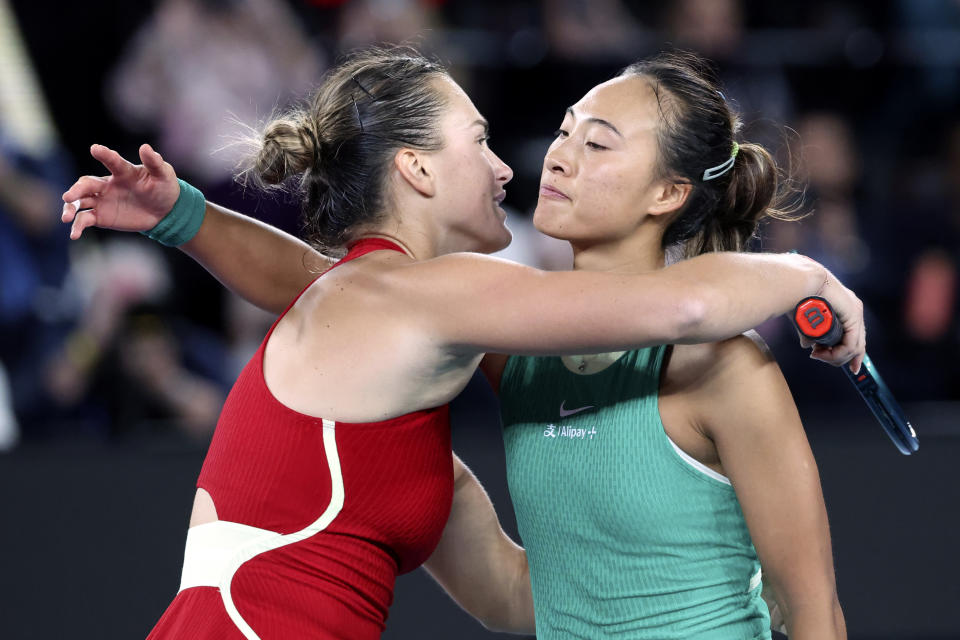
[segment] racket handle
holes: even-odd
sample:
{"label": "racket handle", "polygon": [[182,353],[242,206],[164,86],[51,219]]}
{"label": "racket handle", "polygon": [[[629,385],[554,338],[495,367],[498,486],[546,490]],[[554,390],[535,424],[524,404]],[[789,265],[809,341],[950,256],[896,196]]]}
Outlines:
{"label": "racket handle", "polygon": [[824,298],[817,296],[811,296],[799,302],[793,312],[792,321],[800,333],[814,342],[826,346],[832,346],[840,342],[843,336],[843,327],[835,315],[832,308]]}
{"label": "racket handle", "polygon": [[[846,366],[841,368],[900,452],[907,456],[918,450],[919,444],[915,431],[877,371],[869,357],[865,353],[861,371],[855,374]],[[814,296],[804,299],[795,308],[791,319],[800,333],[817,344],[832,346],[840,342],[843,336],[843,328],[828,302],[823,298]]]}

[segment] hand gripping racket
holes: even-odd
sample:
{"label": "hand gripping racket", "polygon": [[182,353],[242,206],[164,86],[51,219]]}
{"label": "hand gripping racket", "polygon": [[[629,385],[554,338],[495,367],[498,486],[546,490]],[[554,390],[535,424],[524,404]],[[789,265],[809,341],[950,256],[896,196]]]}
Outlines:
{"label": "hand gripping racket", "polygon": [[[919,443],[915,431],[905,416],[901,408],[880,376],[868,355],[865,354],[860,372],[855,375],[845,364],[842,369],[900,452],[906,456],[919,449]],[[827,301],[820,297],[810,297],[803,300],[796,306],[792,319],[799,332],[816,343],[831,347],[840,342],[844,329]]]}

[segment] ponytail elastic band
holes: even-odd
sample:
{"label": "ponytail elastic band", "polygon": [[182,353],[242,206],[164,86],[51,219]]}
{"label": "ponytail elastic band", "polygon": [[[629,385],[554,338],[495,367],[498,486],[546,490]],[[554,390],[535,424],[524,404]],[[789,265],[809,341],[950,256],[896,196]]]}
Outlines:
{"label": "ponytail elastic band", "polygon": [[732,168],[739,150],[739,146],[737,142],[734,141],[730,158],[723,163],[714,167],[709,168],[704,171],[702,178],[703,181],[708,181],[723,175]]}
{"label": "ponytail elastic band", "polygon": [[151,230],[140,232],[144,235],[166,246],[180,246],[193,238],[201,227],[204,218],[206,205],[204,196],[199,190],[186,182],[178,179],[180,190],[179,196],[172,209]]}

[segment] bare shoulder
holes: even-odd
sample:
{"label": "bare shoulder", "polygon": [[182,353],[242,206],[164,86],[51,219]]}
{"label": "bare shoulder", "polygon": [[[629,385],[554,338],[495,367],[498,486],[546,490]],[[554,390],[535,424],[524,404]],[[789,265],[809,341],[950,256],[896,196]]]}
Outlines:
{"label": "bare shoulder", "polygon": [[413,277],[417,279],[436,277],[446,278],[462,275],[472,279],[481,278],[487,275],[495,277],[500,275],[512,273],[538,273],[537,269],[501,258],[482,254],[465,252],[447,254],[425,260],[412,262],[404,269],[396,270],[395,275],[399,277]]}
{"label": "bare shoulder", "polygon": [[753,329],[738,336],[715,343],[715,347],[717,362],[725,366],[752,368],[762,368],[767,365],[776,363],[773,353],[760,335]]}
{"label": "bare shoulder", "polygon": [[764,393],[772,387],[785,387],[785,383],[771,351],[762,338],[753,330],[735,337],[714,343],[687,345],[675,345],[664,378],[664,388],[671,390],[683,390],[688,398],[696,404],[703,406],[706,413],[715,414],[717,409],[741,403],[757,393]]}
{"label": "bare shoulder", "polygon": [[483,292],[502,288],[505,282],[526,281],[526,277],[541,273],[533,268],[503,259],[476,253],[452,253],[424,260],[414,261],[407,258],[395,268],[383,269],[378,274],[383,285],[397,292],[399,296],[405,297],[423,304],[439,298],[447,301],[471,297]]}

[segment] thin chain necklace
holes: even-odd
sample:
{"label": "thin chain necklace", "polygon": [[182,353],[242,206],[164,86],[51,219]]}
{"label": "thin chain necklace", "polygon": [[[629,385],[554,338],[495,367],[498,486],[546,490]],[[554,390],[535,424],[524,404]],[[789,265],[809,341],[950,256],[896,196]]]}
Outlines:
{"label": "thin chain necklace", "polygon": [[615,362],[626,352],[624,351],[613,352],[572,356],[562,356],[561,359],[565,366],[570,370],[583,375],[589,375],[604,370]]}

